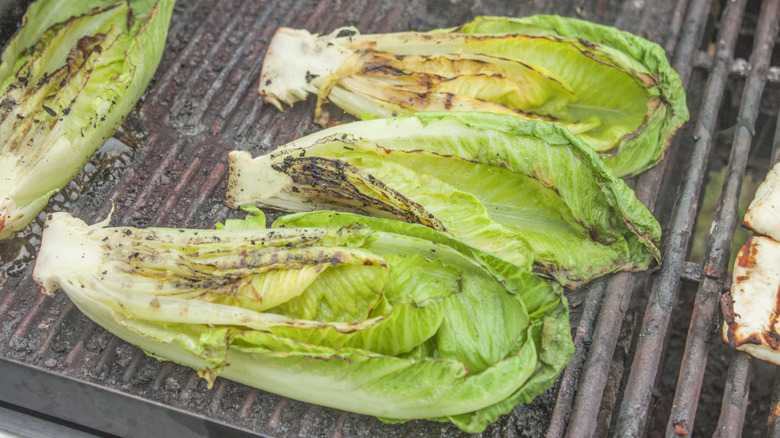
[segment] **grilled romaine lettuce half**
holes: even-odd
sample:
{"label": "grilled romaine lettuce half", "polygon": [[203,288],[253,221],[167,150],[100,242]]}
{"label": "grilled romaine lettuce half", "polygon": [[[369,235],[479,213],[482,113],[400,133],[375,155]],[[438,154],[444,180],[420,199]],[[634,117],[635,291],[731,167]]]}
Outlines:
{"label": "grilled romaine lettuce half", "polygon": [[338,29],[329,35],[317,36],[303,30],[280,28],[269,45],[262,70],[259,91],[265,100],[281,109],[305,98],[308,93],[317,94],[316,120],[324,126],[331,120],[326,107],[328,101],[359,118],[386,117],[423,111],[483,111],[513,115],[527,119],[553,121],[565,126],[598,152],[618,176],[635,175],[657,163],[663,156],[673,134],[689,117],[681,81],[669,64],[661,47],[645,39],[617,29],[580,20],[555,16],[532,16],[524,18],[480,17],[457,28],[418,32],[360,35],[354,28]]}
{"label": "grilled romaine lettuce half", "polygon": [[612,174],[595,152],[564,128],[551,123],[530,121],[496,113],[426,113],[338,125],[294,141],[254,160],[247,152],[231,152],[226,204],[233,207],[249,204],[293,211],[333,209],[394,218],[448,232],[470,244],[573,288],[598,276],[621,270],[642,270],[659,258],[660,225],[627,185]]}
{"label": "grilled romaine lettuce half", "polygon": [[25,227],[47,203],[49,199],[76,175],[98,147],[110,136],[136,103],[152,78],[162,55],[174,0],[137,0],[116,2],[39,0],[30,6],[23,20],[23,26],[4,50],[0,67],[0,240]]}
{"label": "grilled romaine lettuce half", "polygon": [[[478,432],[520,403],[528,402],[551,385],[573,353],[566,301],[559,287],[543,281],[502,260],[437,231],[416,224],[330,212],[317,212],[284,220],[284,227],[266,229],[264,216],[228,221],[223,229],[211,230],[109,228],[106,221],[90,226],[66,213],[49,214],[33,276],[46,294],[61,288],[89,318],[152,355],[196,368],[211,384],[218,375],[295,399],[398,421],[422,418],[452,422],[467,432]],[[303,221],[316,227],[297,227]]]}

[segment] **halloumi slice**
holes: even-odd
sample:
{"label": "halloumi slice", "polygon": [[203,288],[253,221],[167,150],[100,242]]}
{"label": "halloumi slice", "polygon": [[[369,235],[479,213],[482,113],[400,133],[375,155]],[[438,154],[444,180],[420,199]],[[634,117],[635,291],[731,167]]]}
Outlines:
{"label": "halloumi slice", "polygon": [[758,188],[754,198],[748,208],[743,220],[743,224],[757,233],[772,237],[775,241],[780,241],[780,163],[776,163],[770,170],[765,179]]}
{"label": "halloumi slice", "polygon": [[723,340],[732,347],[750,354],[760,359],[780,365],[780,295],[780,270],[777,262],[780,258],[780,242],[766,236],[751,236],[739,252],[734,267],[730,292],[722,295],[722,307],[725,321],[723,327]]}

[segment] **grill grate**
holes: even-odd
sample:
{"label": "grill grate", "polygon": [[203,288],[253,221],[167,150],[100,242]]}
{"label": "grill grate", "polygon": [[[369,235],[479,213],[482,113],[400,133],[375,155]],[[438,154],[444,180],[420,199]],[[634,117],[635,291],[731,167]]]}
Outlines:
{"label": "grill grate", "polygon": [[[116,204],[115,223],[124,225],[206,227],[237,214],[222,205],[227,171],[226,152],[236,147],[258,154],[317,129],[311,122],[312,99],[282,114],[263,104],[254,90],[268,41],[278,26],[300,27],[323,33],[349,23],[367,32],[439,28],[458,24],[478,14],[523,16],[538,13],[556,13],[614,25],[662,43],[687,88],[695,125],[679,132],[666,160],[632,182],[640,199],[652,209],[664,226],[664,263],[655,275],[620,273],[569,294],[576,354],[557,386],[489,427],[483,436],[639,436],[651,431],[671,436],[704,430],[694,420],[698,409],[702,417],[702,379],[717,380],[725,387],[717,429],[719,436],[766,435],[762,420],[742,427],[747,411],[766,417],[770,435],[780,437],[780,417],[771,408],[780,398],[780,378],[765,402],[748,398],[752,371],[758,367],[746,354],[731,352],[728,372],[713,376],[709,362],[719,294],[728,283],[728,256],[734,229],[738,223],[737,200],[760,111],[760,98],[780,85],[780,66],[772,65],[773,44],[777,37],[780,0],[685,0],[649,2],[626,0],[522,2],[487,0],[473,4],[440,0],[412,0],[393,2],[292,0],[225,1],[199,0],[177,4],[164,59],[140,110],[129,117],[120,133],[100,150],[83,173],[51,202],[46,211],[70,210],[90,223],[100,219]],[[0,400],[117,435],[196,434],[348,437],[355,436],[463,436],[451,425],[420,421],[391,426],[369,417],[306,404],[219,379],[210,391],[194,371],[149,357],[92,323],[62,294],[42,297],[30,277],[32,256],[39,243],[41,220],[0,246],[0,375],[9,381],[29,381],[29,387],[0,388]],[[730,103],[739,101],[725,186],[703,264],[685,261],[706,176],[721,146]],[[660,384],[675,386],[662,370],[670,368],[681,375],[670,407],[654,406],[654,390]],[[685,331],[674,325],[677,320],[691,321],[684,347],[669,343],[670,331],[685,338]],[[780,153],[780,120],[774,131],[774,162]],[[692,309],[672,310],[676,300],[690,300]],[[744,59],[739,44],[754,47],[749,59]],[[0,0],[0,11],[9,10],[8,0]],[[676,354],[683,357],[681,365],[668,358]],[[763,108],[776,118],[777,108]]]}
{"label": "grill grate", "polygon": [[[667,435],[688,431],[688,425],[693,425],[708,353],[708,339],[715,326],[720,294],[728,277],[728,264],[733,234],[739,221],[737,208],[741,185],[745,170],[762,93],[780,18],[780,2],[766,2],[762,5],[753,54],[750,61],[751,68],[740,107],[739,124],[735,133],[725,184],[707,247],[704,268],[705,276],[699,287],[695,301],[672,412],[667,429]],[[727,48],[725,43],[719,48],[717,56],[718,71],[711,77],[708,91],[712,90],[712,94],[718,95],[725,75],[726,62],[733,51],[733,44],[730,40]],[[695,135],[712,137],[711,122],[702,118],[701,131],[697,129]],[[742,16],[743,4],[731,3],[729,7],[735,5],[736,12],[729,9],[724,13],[729,19],[733,16]],[[735,29],[723,27],[723,40],[730,39],[729,32],[737,33]],[[731,418],[731,413],[724,409],[721,419]],[[742,416],[734,419],[740,427],[745,414],[743,409]],[[709,116],[710,112],[704,112],[703,116]]]}

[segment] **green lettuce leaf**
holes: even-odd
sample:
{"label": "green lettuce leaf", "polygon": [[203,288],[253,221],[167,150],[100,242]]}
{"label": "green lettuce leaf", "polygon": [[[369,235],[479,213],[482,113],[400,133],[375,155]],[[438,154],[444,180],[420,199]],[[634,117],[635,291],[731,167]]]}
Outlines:
{"label": "green lettuce leaf", "polygon": [[473,112],[469,113],[448,112],[444,113],[421,113],[411,116],[351,123],[334,127],[289,143],[270,154],[253,159],[245,152],[230,152],[230,171],[226,204],[235,207],[248,204],[297,211],[331,208],[418,223],[453,235],[522,267],[572,287],[613,271],[645,269],[659,259],[660,225],[627,185],[614,176],[594,152],[574,135],[555,124],[522,120],[512,116]]}

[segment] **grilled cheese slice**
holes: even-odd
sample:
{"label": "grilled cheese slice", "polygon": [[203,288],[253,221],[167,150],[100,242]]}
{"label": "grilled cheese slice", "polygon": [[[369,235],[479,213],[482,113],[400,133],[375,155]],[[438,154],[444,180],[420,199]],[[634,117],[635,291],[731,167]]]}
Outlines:
{"label": "grilled cheese slice", "polygon": [[771,238],[763,236],[751,236],[739,252],[734,267],[730,292],[722,296],[722,307],[724,315],[723,338],[731,347],[744,351],[756,357],[780,365],[780,295],[780,273],[777,262],[780,257],[780,243]]}
{"label": "grilled cheese slice", "polygon": [[771,168],[764,181],[758,188],[754,198],[748,208],[743,220],[744,225],[757,233],[772,237],[775,241],[780,241],[780,163],[777,163]]}

